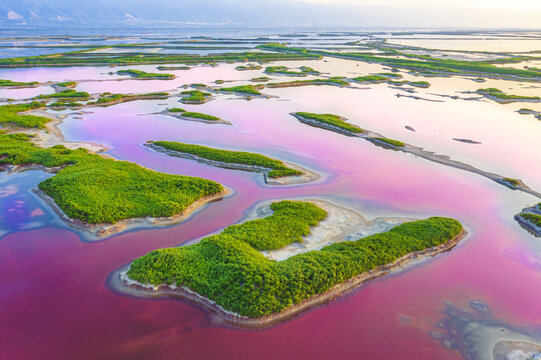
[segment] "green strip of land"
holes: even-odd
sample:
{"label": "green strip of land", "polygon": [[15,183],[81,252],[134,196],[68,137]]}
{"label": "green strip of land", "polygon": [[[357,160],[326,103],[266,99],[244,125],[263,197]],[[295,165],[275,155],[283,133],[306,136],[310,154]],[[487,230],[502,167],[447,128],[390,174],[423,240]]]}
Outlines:
{"label": "green strip of land", "polygon": [[111,223],[126,219],[145,217],[168,217],[179,214],[199,199],[220,193],[225,189],[220,184],[201,178],[173,175],[156,172],[126,161],[118,161],[90,153],[85,149],[70,150],[61,145],[45,148],[38,147],[29,141],[30,136],[25,134],[0,134],[0,165],[22,165],[35,164],[47,167],[64,167],[53,176],[39,183],[38,188],[51,197],[58,206],[67,216],[90,224]]}
{"label": "green strip of land", "polygon": [[188,154],[201,158],[214,161],[231,164],[236,164],[260,167],[270,169],[267,175],[270,178],[277,178],[296,175],[302,175],[303,172],[286,167],[282,161],[270,158],[263,155],[247,152],[225,150],[190,144],[176,142],[156,141],[150,143],[167,150]]}
{"label": "green strip of land", "polygon": [[388,57],[364,53],[353,53],[322,51],[299,48],[288,47],[284,44],[268,43],[267,44],[259,45],[258,48],[292,54],[319,56],[326,56],[344,58],[357,60],[385,65],[396,68],[408,69],[422,72],[427,71],[444,74],[482,75],[487,76],[509,78],[515,77],[534,80],[536,81],[541,80],[541,73],[535,71],[495,66],[489,61],[469,61],[446,59],[442,59],[429,56],[424,56],[400,54],[406,58],[396,57]]}
{"label": "green strip of land", "polygon": [[429,219],[402,224],[385,233],[377,234],[354,241],[346,241],[327,246],[318,251],[311,251],[293,256],[283,261],[268,260],[257,249],[275,248],[292,242],[307,234],[310,228],[325,218],[325,211],[310,203],[283,201],[271,205],[274,214],[264,219],[255,220],[228,227],[222,233],[202,239],[199,243],[183,247],[155,250],[133,261],[128,272],[130,278],[143,283],[174,285],[187,288],[213,301],[224,309],[245,316],[254,318],[277,313],[303,301],[317,294],[321,294],[355,276],[392,262],[410,253],[444,244],[462,232],[462,226],[458,221],[448,218],[434,217]]}
{"label": "green strip of land", "polygon": [[113,53],[109,54],[101,53],[93,53],[86,50],[63,53],[24,57],[8,58],[0,59],[0,67],[28,67],[51,66],[75,66],[98,65],[118,65],[159,64],[178,64],[226,62],[230,61],[237,62],[245,62],[299,60],[310,60],[320,58],[316,55],[306,54],[290,54],[262,52],[227,53],[207,55],[173,54],[161,54],[147,53],[131,54]]}
{"label": "green strip of land", "polygon": [[76,90],[72,89],[67,89],[60,92],[49,94],[44,95],[40,95],[36,98],[41,99],[69,99],[76,98],[81,100],[88,99],[91,95],[87,92],[77,92]]}
{"label": "green strip of land", "polygon": [[362,133],[365,131],[355,125],[345,122],[343,118],[337,115],[331,114],[320,114],[304,112],[298,112],[293,114],[297,116],[318,123],[329,125],[354,133]]}
{"label": "green strip of land", "polygon": [[39,84],[38,82],[15,82],[10,80],[0,79],[0,87],[22,86],[33,86]]}
{"label": "green strip of land", "polygon": [[223,120],[219,118],[214,116],[202,113],[196,112],[190,112],[183,110],[185,109],[177,108],[172,108],[167,111],[173,113],[177,113],[184,117],[185,117],[204,120],[211,121],[220,121]]}
{"label": "green strip of land", "polygon": [[201,104],[206,102],[210,100],[212,96],[210,93],[203,92],[199,90],[185,90],[187,91],[182,91],[181,94],[182,98],[179,100],[183,103],[190,104]]}
{"label": "green strip of land", "polygon": [[241,86],[237,86],[224,88],[217,89],[225,92],[230,92],[242,94],[253,95],[261,95],[261,92],[257,91],[260,86],[257,87],[253,85],[239,85]]}
{"label": "green strip of land", "polygon": [[136,78],[149,79],[165,79],[167,80],[176,78],[175,77],[175,75],[163,73],[149,73],[144,71],[131,69],[127,69],[129,70],[121,70],[117,71],[117,74],[122,75],[128,75]]}

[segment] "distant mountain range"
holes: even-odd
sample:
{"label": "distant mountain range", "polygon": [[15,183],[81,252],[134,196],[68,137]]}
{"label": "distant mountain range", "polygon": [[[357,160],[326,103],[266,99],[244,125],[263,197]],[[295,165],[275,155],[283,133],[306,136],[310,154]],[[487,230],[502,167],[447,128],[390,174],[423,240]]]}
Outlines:
{"label": "distant mountain range", "polygon": [[73,27],[128,26],[173,26],[194,24],[205,25],[289,26],[323,27],[328,26],[343,27],[471,27],[476,28],[487,27],[497,28],[510,27],[532,28],[541,26],[538,20],[541,14],[533,12],[508,12],[489,10],[476,10],[459,8],[421,7],[352,6],[332,4],[317,4],[298,1],[272,0],[0,0],[0,26],[68,26]]}

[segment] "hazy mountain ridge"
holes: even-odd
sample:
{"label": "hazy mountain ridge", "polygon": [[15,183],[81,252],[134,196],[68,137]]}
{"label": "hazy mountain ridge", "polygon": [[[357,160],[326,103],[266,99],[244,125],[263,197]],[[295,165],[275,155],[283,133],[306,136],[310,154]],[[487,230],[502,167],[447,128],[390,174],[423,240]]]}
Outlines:
{"label": "hazy mountain ridge", "polygon": [[256,26],[336,26],[349,27],[372,26],[395,27],[495,27],[538,27],[539,13],[532,13],[431,6],[412,6],[400,7],[378,6],[351,6],[331,4],[316,4],[297,1],[269,0],[99,0],[2,0],[0,4],[0,25],[100,26],[109,25],[173,26],[180,24],[207,24],[211,25],[230,24]]}

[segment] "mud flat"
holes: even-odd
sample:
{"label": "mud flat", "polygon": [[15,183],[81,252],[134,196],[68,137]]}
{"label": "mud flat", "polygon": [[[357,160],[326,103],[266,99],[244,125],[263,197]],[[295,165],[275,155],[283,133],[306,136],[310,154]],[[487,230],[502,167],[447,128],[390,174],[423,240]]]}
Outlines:
{"label": "mud flat", "polygon": [[194,155],[177,151],[170,150],[156,145],[151,142],[148,142],[143,145],[157,152],[163,153],[172,156],[184,158],[197,161],[209,165],[229,169],[258,172],[263,174],[265,183],[269,185],[292,185],[309,183],[314,182],[320,179],[321,175],[318,174],[300,166],[281,161],[287,167],[303,172],[302,175],[287,176],[278,178],[270,178],[266,175],[273,169],[258,166],[250,165],[229,163],[211,160]]}
{"label": "mud flat", "polygon": [[[219,317],[222,321],[235,327],[252,328],[262,328],[274,325],[288,320],[302,312],[334,300],[353,290],[366,282],[405,268],[410,265],[426,258],[432,257],[450,250],[466,237],[467,233],[464,229],[460,234],[441,245],[408,254],[387,265],[380,266],[372,270],[365,272],[337,285],[325,292],[311,297],[278,313],[256,318],[246,317],[226,310],[209,299],[198,294],[185,287],[178,287],[174,285],[161,284],[156,286],[142,283],[130,279],[128,275],[129,265],[123,266],[111,274],[108,281],[113,288],[121,293],[139,297],[151,298],[168,296],[182,299],[202,306]],[[337,211],[340,207],[327,207],[332,212],[339,212],[330,216],[334,219],[341,218],[343,222],[348,220],[339,214],[344,210]],[[333,237],[329,233],[327,236]]]}
{"label": "mud flat", "polygon": [[[510,182],[508,177],[485,171],[468,164],[453,160],[449,156],[437,154],[423,149],[423,148],[406,143],[402,146],[397,146],[378,140],[378,138],[385,138],[382,135],[365,129],[359,133],[355,133],[339,127],[304,118],[296,113],[289,113],[302,122],[311,126],[317,127],[336,132],[344,135],[361,138],[371,142],[378,146],[390,149],[412,154],[425,159],[444,165],[474,173],[483,176],[514,190],[519,190],[541,199],[541,193],[534,190],[529,187],[520,180],[514,179]],[[342,120],[348,120],[342,117],[341,117]]]}

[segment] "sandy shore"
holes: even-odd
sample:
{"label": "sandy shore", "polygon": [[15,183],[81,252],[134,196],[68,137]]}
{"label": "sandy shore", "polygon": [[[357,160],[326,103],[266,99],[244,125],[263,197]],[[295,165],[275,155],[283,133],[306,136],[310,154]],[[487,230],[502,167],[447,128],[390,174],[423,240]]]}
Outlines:
{"label": "sandy shore", "polygon": [[268,178],[267,175],[271,169],[250,165],[228,163],[205,159],[194,155],[171,150],[166,149],[155,145],[151,142],[148,142],[143,145],[157,152],[163,153],[172,156],[184,158],[197,161],[208,165],[230,169],[257,172],[263,173],[265,182],[270,185],[290,185],[310,183],[320,179],[321,175],[294,164],[283,162],[286,166],[303,172],[303,175],[290,176],[278,178]]}
{"label": "sandy shore", "polygon": [[[537,197],[541,199],[541,193],[530,188],[520,180],[517,179],[517,184],[515,185],[508,182],[507,177],[482,170],[468,164],[453,160],[449,156],[437,154],[423,149],[423,148],[409,144],[402,146],[395,146],[376,139],[384,136],[380,134],[364,129],[364,133],[354,133],[329,124],[323,124],[313,120],[304,118],[295,113],[289,113],[300,121],[309,125],[333,131],[349,136],[362,138],[384,148],[400,151],[412,154],[425,159],[444,165],[474,173],[483,176],[514,190],[519,190]],[[343,121],[348,119],[341,118]]]}
{"label": "sandy shore", "polygon": [[[224,309],[213,301],[202,296],[185,287],[164,284],[156,286],[148,284],[143,284],[131,279],[126,275],[130,265],[124,266],[112,273],[109,279],[111,286],[121,293],[141,297],[162,297],[167,296],[180,298],[200,305],[217,315],[225,322],[238,327],[251,328],[264,328],[288,320],[300,313],[312,308],[329,302],[344,295],[348,292],[371,280],[405,268],[415,262],[450,250],[466,237],[467,231],[463,230],[458,236],[439,246],[408,254],[401,258],[389,264],[381,266],[356,276],[340,284],[321,294],[315,295],[279,313],[274,314],[259,318],[249,318]],[[332,203],[320,200],[313,200],[327,205]],[[346,209],[335,205],[334,211],[339,208]]]}
{"label": "sandy shore", "polygon": [[25,129],[19,128],[8,130],[12,133],[26,133],[34,136],[31,140],[33,143],[41,147],[49,147],[57,145],[62,145],[71,149],[76,149],[82,147],[87,149],[93,153],[101,153],[110,149],[102,145],[88,142],[74,142],[66,141],[63,134],[58,127],[67,116],[63,114],[51,114],[42,109],[37,109],[24,112],[21,112],[22,115],[32,115],[39,116],[51,119],[52,120],[45,124],[45,129]]}
{"label": "sandy shore", "polygon": [[73,228],[85,232],[88,236],[88,240],[98,240],[129,230],[140,228],[160,226],[167,226],[177,224],[187,220],[191,216],[198,211],[202,209],[204,205],[212,202],[219,201],[231,193],[229,189],[224,187],[224,191],[211,196],[207,196],[200,199],[190,205],[182,212],[176,215],[169,217],[148,217],[132,218],[119,221],[113,224],[106,223],[102,224],[91,224],[75,219],[69,217],[60,209],[53,199],[38,188],[33,189],[32,192],[38,196],[69,226]]}

